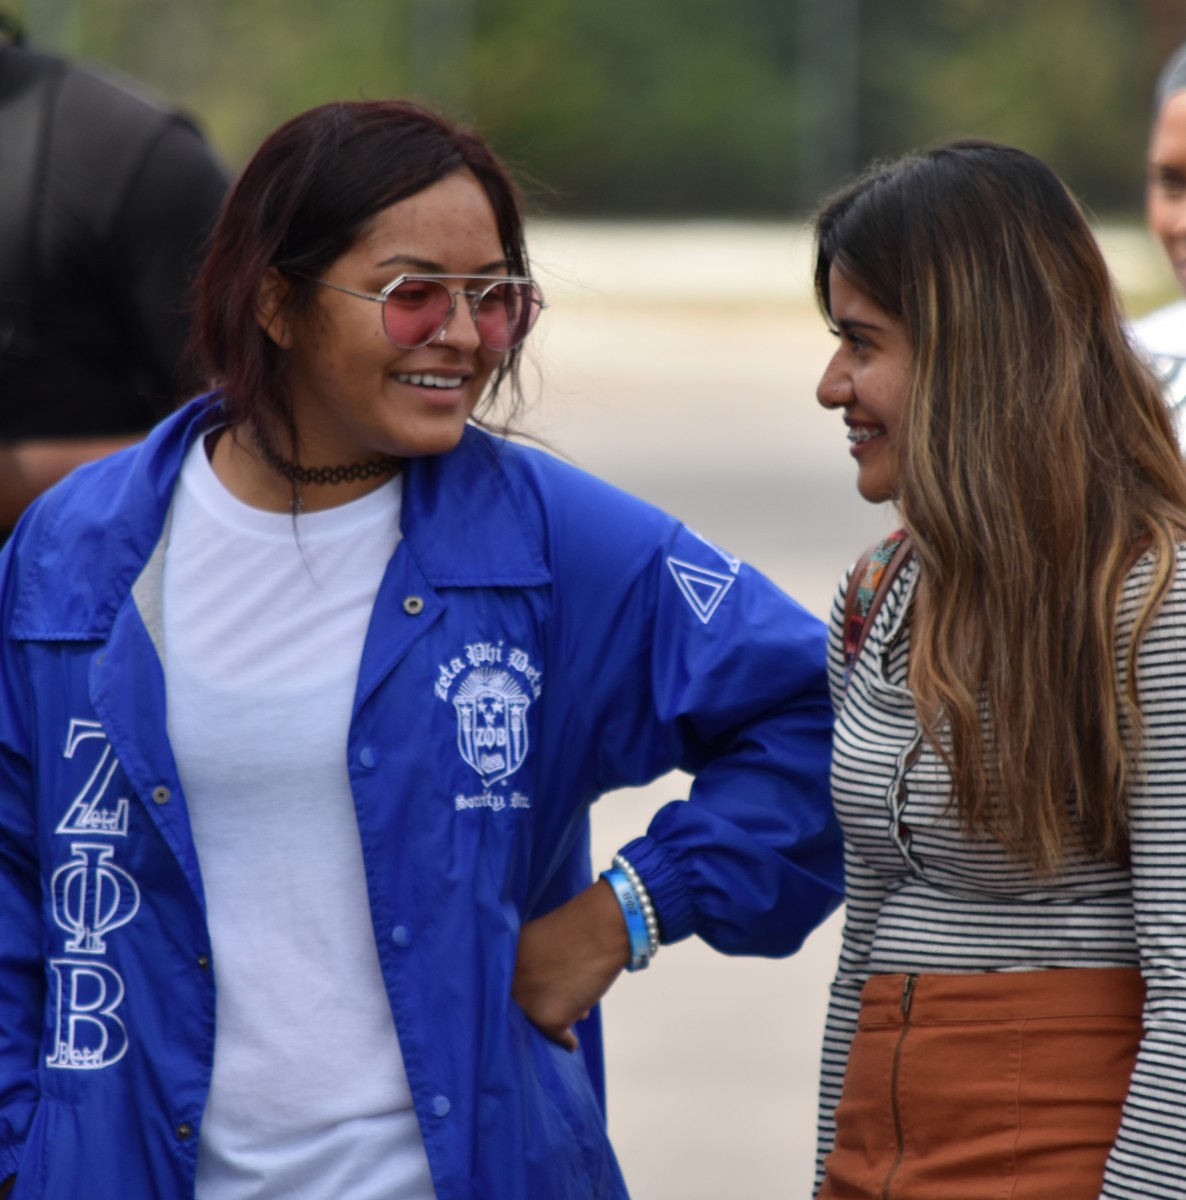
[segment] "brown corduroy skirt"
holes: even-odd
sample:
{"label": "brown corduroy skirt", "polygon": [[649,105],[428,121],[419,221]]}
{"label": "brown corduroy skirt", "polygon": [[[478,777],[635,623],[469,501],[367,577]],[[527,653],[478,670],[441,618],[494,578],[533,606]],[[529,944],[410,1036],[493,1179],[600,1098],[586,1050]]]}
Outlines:
{"label": "brown corduroy skirt", "polygon": [[837,1135],[818,1200],[1095,1200],[1118,1125],[1142,1031],[1143,982],[1136,969],[1069,969],[1019,972],[874,976],[863,988],[859,1022],[836,1115]]}

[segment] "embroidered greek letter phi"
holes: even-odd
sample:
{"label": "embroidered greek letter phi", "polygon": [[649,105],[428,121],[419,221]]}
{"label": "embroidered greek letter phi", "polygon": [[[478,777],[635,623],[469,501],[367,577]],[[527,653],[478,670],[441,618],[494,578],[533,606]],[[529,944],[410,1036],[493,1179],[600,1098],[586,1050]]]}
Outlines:
{"label": "embroidered greek letter phi", "polygon": [[110,846],[85,843],[71,843],[73,858],[58,868],[51,878],[54,919],[59,926],[74,935],[65,944],[67,952],[102,955],[106,952],[105,934],[128,923],[136,914],[140,901],[139,888],[130,874],[112,862],[114,851]]}

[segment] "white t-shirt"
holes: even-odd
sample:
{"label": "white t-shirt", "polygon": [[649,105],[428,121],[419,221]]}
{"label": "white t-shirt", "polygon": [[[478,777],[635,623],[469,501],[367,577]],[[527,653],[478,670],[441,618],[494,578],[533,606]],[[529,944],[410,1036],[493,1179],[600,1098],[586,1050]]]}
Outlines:
{"label": "white t-shirt", "polygon": [[233,497],[215,476],[200,439],[187,455],[176,491],[164,576],[165,669],[168,731],[187,804],[205,892],[217,994],[215,1055],[209,1099],[200,1134],[197,1180],[198,1200],[263,1200],[300,1195],[338,1200],[431,1200],[434,1193],[375,946],[358,827],[347,773],[346,742],[362,648],[383,571],[399,539],[400,482],[397,478],[354,502],[298,517],[253,509]]}
{"label": "white t-shirt", "polygon": [[1186,448],[1186,299],[1171,304],[1146,315],[1132,322],[1131,327],[1138,349],[1143,350],[1160,381],[1174,417],[1180,443]]}

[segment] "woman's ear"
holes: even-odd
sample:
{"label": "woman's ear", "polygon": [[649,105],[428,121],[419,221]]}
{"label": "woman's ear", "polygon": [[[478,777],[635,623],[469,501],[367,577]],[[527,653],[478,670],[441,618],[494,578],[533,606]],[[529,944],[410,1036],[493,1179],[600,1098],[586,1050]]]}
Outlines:
{"label": "woman's ear", "polygon": [[256,315],[259,325],[271,340],[281,349],[290,349],[293,341],[293,335],[291,317],[286,308],[286,302],[289,296],[290,284],[281,271],[269,266],[259,287],[256,304]]}

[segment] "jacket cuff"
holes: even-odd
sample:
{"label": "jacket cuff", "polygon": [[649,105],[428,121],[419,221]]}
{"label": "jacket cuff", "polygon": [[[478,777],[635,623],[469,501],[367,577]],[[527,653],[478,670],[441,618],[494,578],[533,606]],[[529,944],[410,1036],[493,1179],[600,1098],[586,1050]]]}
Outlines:
{"label": "jacket cuff", "polygon": [[626,844],[620,852],[636,870],[649,894],[659,920],[661,944],[669,944],[693,934],[695,925],[695,911],[691,894],[667,854],[653,837],[642,836]]}

